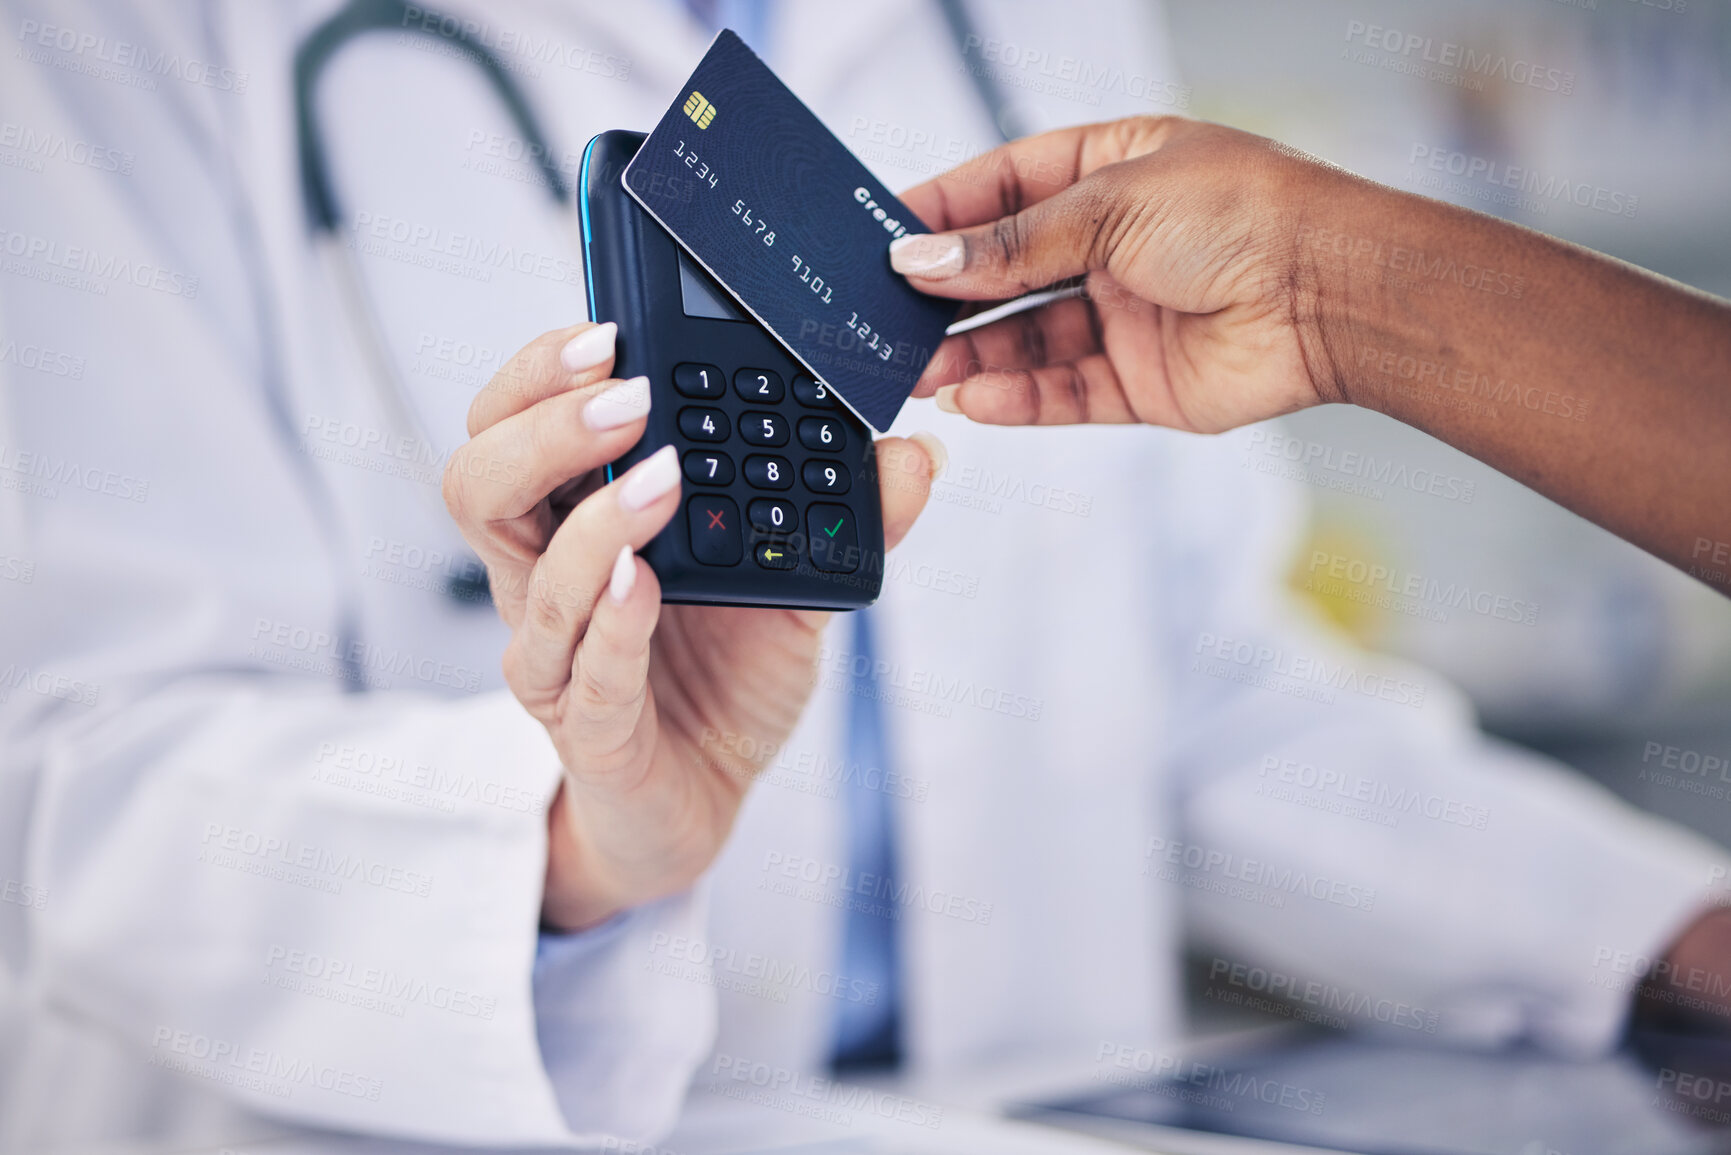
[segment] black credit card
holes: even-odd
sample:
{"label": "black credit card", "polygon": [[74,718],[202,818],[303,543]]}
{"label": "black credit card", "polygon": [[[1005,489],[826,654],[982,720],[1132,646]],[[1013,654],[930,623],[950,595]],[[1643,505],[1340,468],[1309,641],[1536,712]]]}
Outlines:
{"label": "black credit card", "polygon": [[723,30],[623,174],[626,189],[703,267],[848,407],[879,432],[893,421],[958,311],[958,302],[919,293],[889,267],[888,244],[899,236],[928,231],[731,30]]}

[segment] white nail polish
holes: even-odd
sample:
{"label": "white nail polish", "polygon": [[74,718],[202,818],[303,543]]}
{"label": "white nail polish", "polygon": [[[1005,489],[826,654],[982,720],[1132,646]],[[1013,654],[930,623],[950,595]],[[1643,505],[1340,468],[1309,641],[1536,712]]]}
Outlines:
{"label": "white nail polish", "polygon": [[613,356],[617,327],[614,322],[606,322],[586,329],[565,344],[560,353],[561,364],[568,371],[574,373],[598,366]]}
{"label": "white nail polish", "polygon": [[930,479],[933,483],[939,480],[947,468],[948,460],[947,448],[937,436],[929,432],[921,431],[911,435],[910,440],[918,444],[924,449],[931,461],[932,467]]}
{"label": "white nail polish", "polygon": [[651,406],[650,384],[647,376],[639,376],[620,382],[590,399],[582,409],[585,425],[596,431],[610,430],[646,416]]}
{"label": "white nail polish", "polygon": [[961,237],[947,234],[915,234],[898,238],[890,243],[889,250],[892,268],[898,273],[935,280],[951,277],[962,270],[965,258],[964,244]]}
{"label": "white nail polish", "polygon": [[939,388],[934,396],[935,403],[941,411],[954,414],[959,414],[963,412],[956,399],[957,394],[960,388],[960,383],[952,383]]}
{"label": "white nail polish", "polygon": [[628,544],[622,548],[616,559],[611,572],[608,589],[609,596],[615,604],[621,604],[628,600],[635,584],[637,574],[634,553]]}
{"label": "white nail polish", "polygon": [[632,468],[619,483],[617,500],[622,508],[629,512],[642,510],[679,486],[681,471],[676,449],[669,444]]}

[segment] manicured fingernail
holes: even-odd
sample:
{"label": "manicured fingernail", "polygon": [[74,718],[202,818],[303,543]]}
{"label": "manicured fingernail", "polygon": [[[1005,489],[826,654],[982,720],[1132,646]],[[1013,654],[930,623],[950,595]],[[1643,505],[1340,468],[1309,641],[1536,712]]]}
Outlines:
{"label": "manicured fingernail", "polygon": [[649,380],[646,376],[639,376],[618,383],[590,399],[583,408],[583,420],[591,429],[601,431],[613,429],[645,416],[650,411],[651,399]]}
{"label": "manicured fingernail", "polygon": [[678,487],[680,480],[680,465],[675,448],[669,444],[632,468],[619,484],[617,499],[621,507],[630,512],[642,510]]}
{"label": "manicured fingernail", "polygon": [[941,234],[919,234],[900,237],[890,242],[889,251],[892,268],[899,273],[934,280],[948,278],[961,271],[964,263],[964,245],[960,236]]}
{"label": "manicured fingernail", "polygon": [[952,383],[939,388],[934,396],[937,407],[942,411],[954,414],[959,414],[963,412],[956,399],[961,383]]}
{"label": "manicured fingernail", "polygon": [[910,439],[921,446],[932,462],[931,481],[936,482],[944,473],[948,463],[947,449],[937,436],[929,432],[922,431],[911,434]]}
{"label": "manicured fingernail", "polygon": [[560,360],[565,369],[574,373],[594,367],[608,360],[613,355],[617,328],[614,322],[606,322],[586,329],[565,344],[560,353]]}
{"label": "manicured fingernail", "polygon": [[611,572],[608,590],[610,599],[616,604],[622,604],[628,599],[634,587],[637,573],[634,553],[628,544],[622,548],[616,559]]}

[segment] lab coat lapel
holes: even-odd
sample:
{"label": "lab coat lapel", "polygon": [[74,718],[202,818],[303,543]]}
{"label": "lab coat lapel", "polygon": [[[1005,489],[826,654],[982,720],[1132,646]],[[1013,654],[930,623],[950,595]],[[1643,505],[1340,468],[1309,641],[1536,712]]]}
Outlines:
{"label": "lab coat lapel", "polygon": [[[1176,1033],[1176,913],[1172,896],[1141,870],[1149,837],[1170,827],[1160,772],[1160,678],[1150,566],[1089,570],[1101,533],[1139,513],[1131,496],[1151,484],[1131,445],[1112,445],[1093,433],[1052,432],[1032,463],[1011,434],[944,421],[938,429],[951,448],[950,472],[907,543],[894,554],[880,607],[890,679],[918,708],[888,708],[895,764],[927,797],[898,800],[902,881],[922,889],[902,919],[911,1061],[917,1071],[940,1079],[964,1066],[1042,1058],[1077,1063],[1106,1042],[1149,1044]],[[1050,484],[1066,487],[1092,501],[1091,516],[1068,515],[1026,499]],[[961,587],[977,581],[977,596],[945,592],[921,575],[966,564]],[[1073,589],[1077,602],[1052,604],[1053,593]],[[971,543],[964,559],[952,546],[958,539]]]}
{"label": "lab coat lapel", "polygon": [[[747,796],[733,834],[712,872],[717,879],[711,906],[711,941],[696,955],[713,959],[719,1008],[718,1054],[800,1070],[821,1068],[832,1050],[838,1004],[834,977],[845,969],[840,954],[842,911],[833,903],[814,900],[811,886],[795,886],[783,869],[789,864],[846,864],[845,790],[834,771],[846,753],[846,695],[820,684],[793,733],[772,757]],[[831,623],[824,646],[845,645],[847,619],[839,615]]]}

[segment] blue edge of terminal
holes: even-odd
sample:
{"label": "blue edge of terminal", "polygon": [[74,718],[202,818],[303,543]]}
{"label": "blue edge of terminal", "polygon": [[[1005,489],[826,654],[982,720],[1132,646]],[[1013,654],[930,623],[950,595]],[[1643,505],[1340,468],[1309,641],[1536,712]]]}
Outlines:
{"label": "blue edge of terminal", "polygon": [[[574,193],[578,203],[583,246],[586,294],[590,319],[594,320],[596,309],[593,288],[593,278],[590,255],[591,228],[587,193],[589,168],[592,154],[597,138],[593,138],[586,146],[581,159],[578,182]],[[614,479],[614,468],[610,463],[604,467],[605,480],[610,484]]]}

